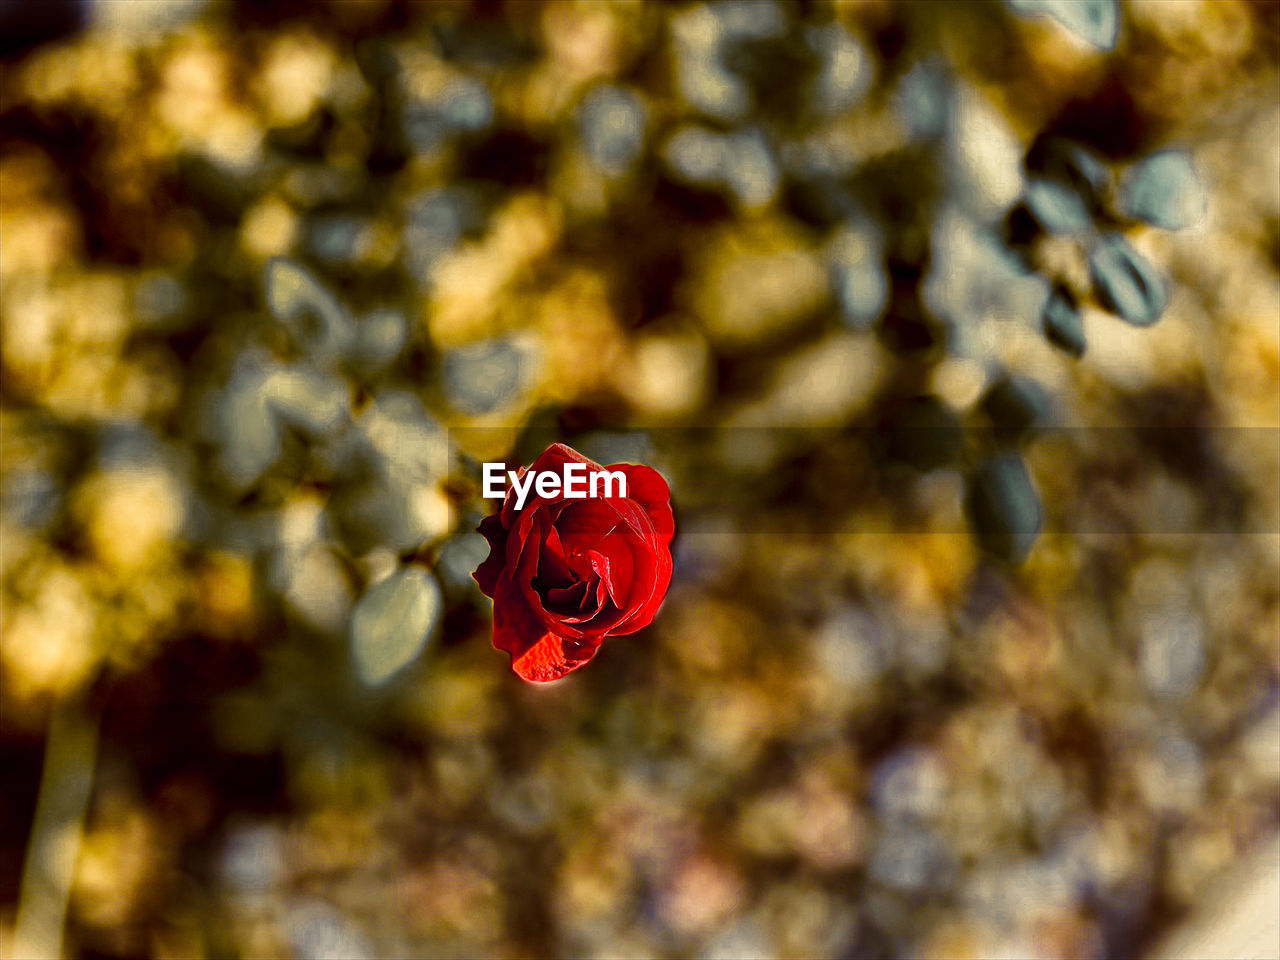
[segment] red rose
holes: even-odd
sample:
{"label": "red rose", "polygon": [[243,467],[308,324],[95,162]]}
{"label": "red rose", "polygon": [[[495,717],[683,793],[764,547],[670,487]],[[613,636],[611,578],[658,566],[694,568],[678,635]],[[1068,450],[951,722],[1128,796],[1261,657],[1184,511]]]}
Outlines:
{"label": "red rose", "polygon": [[531,487],[523,508],[517,509],[515,485],[509,486],[501,510],[483,520],[478,529],[490,543],[490,555],[472,574],[483,593],[493,599],[493,646],[510,654],[514,671],[526,681],[551,681],[589,662],[606,637],[631,634],[650,624],[664,600],[672,573],[670,546],[675,527],[669,489],[661,475],[645,465],[615,464],[604,468],[565,445],[557,442],[544,451],[527,470],[563,475],[565,463],[585,464],[588,490],[592,474],[618,470],[626,476],[626,496],[600,496],[589,498],[539,497]]}

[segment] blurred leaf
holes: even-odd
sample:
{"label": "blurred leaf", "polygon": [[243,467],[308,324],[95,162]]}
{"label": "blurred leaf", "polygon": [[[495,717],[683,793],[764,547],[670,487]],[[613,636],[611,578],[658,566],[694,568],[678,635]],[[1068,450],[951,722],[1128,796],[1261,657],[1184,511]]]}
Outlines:
{"label": "blurred leaf", "polygon": [[1058,288],[1053,291],[1045,305],[1042,317],[1043,332],[1050,343],[1072,356],[1078,358],[1084,354],[1086,348],[1081,313],[1072,296],[1065,290]]}
{"label": "blurred leaf", "polygon": [[[255,893],[266,893],[276,885],[285,871],[285,863],[281,831],[274,826],[264,823],[239,825],[230,830],[220,857],[220,872],[233,889]],[[254,713],[259,716],[262,712],[262,704],[254,703]]]}
{"label": "blurred leaf", "polygon": [[762,131],[753,129],[742,131],[728,139],[724,158],[723,175],[727,187],[744,205],[755,206],[764,204],[772,199],[778,189],[780,174],[769,142]]}
{"label": "blurred leaf", "polygon": [[[709,6],[694,6],[671,17],[670,24],[675,56],[674,70],[679,92],[686,103],[703,113],[727,121],[737,120],[744,116],[752,105],[752,98],[746,84],[726,68],[721,57],[721,46],[727,32],[720,16]],[[761,2],[756,18],[767,17],[774,4]]]}
{"label": "blurred leaf", "polygon": [[760,39],[778,37],[786,31],[787,21],[785,10],[774,0],[731,0],[725,3],[707,6],[718,19],[725,40]]}
{"label": "blurred leaf", "polygon": [[1027,378],[1004,375],[989,387],[980,400],[979,407],[995,428],[997,438],[1009,441],[1018,441],[1026,438],[1047,421],[1052,409],[1052,399],[1040,384]]}
{"label": "blurred leaf", "polygon": [[869,329],[884,311],[888,296],[888,278],[883,263],[865,260],[855,264],[836,264],[832,269],[832,284],[844,320],[851,328],[859,330]]}
{"label": "blurred leaf", "polygon": [[290,907],[285,917],[283,926],[294,954],[301,960],[365,960],[376,955],[371,945],[351,921],[334,907],[318,899],[299,900]]}
{"label": "blurred leaf", "polygon": [[368,219],[351,213],[338,211],[316,214],[308,218],[307,245],[312,255],[332,266],[349,266],[358,261],[367,245],[371,229]]}
{"label": "blurred leaf", "polygon": [[292,368],[278,370],[268,378],[263,387],[263,394],[268,405],[289,424],[313,434],[331,433],[345,419],[350,403],[350,392],[345,382],[337,377],[304,368]]}
{"label": "blurred leaf", "polygon": [[1068,187],[1078,195],[1088,210],[1097,210],[1111,190],[1111,171],[1089,148],[1075,141],[1053,136],[1042,136],[1033,143],[1024,160],[1024,166],[1030,178],[1052,181]]}
{"label": "blurred leaf", "polygon": [[274,411],[267,405],[264,387],[273,375],[273,368],[250,358],[241,361],[226,388],[217,401],[217,422],[222,441],[221,462],[229,480],[236,486],[245,487],[255,482],[280,454],[280,432]]}
{"label": "blurred leaf", "polygon": [[482,132],[491,125],[494,114],[494,106],[490,92],[482,82],[471,77],[459,76],[451,79],[432,97],[425,99],[412,98],[404,105],[403,128],[405,141],[417,152],[426,153],[438,148],[457,134]]}
{"label": "blurred leaf", "polygon": [[938,216],[932,231],[932,259],[922,292],[925,304],[936,317],[950,320],[962,325],[976,324],[988,319],[1032,323],[1039,317],[1048,294],[1048,286],[1043,277],[1026,269],[1025,265],[997,234],[967,216],[951,211]]}
{"label": "blurred leaf", "polygon": [[451,407],[460,412],[474,415],[490,413],[511,402],[532,376],[535,360],[531,345],[518,339],[499,339],[465,346],[445,352],[441,359],[441,378]]}
{"label": "blurred leaf", "polygon": [[438,488],[410,481],[402,473],[393,470],[387,475],[373,474],[343,483],[334,491],[329,507],[339,535],[350,550],[359,555],[380,547],[398,552],[417,548],[442,532],[449,519],[446,505],[433,494]]}
{"label": "blurred leaf", "polygon": [[887,302],[889,285],[882,240],[878,232],[850,216],[846,218],[845,227],[834,233],[828,246],[827,258],[830,283],[845,322],[854,329],[869,329],[883,312]]}
{"label": "blurred leaf", "polygon": [[338,554],[325,544],[316,542],[305,546],[287,547],[277,556],[277,570],[284,575],[283,598],[288,609],[312,627],[328,636],[340,636],[351,610],[352,592]]}
{"label": "blurred leaf", "polygon": [[351,356],[352,363],[361,373],[376,373],[388,365],[398,357],[407,339],[407,323],[403,314],[394,310],[379,310],[364,318],[358,328],[358,339]]}
{"label": "blurred leaf", "polygon": [[1103,238],[1091,253],[1090,266],[1096,295],[1103,306],[1135,326],[1147,326],[1156,322],[1164,311],[1166,304],[1166,295],[1163,282],[1153,267],[1129,245],[1123,237],[1114,234]]}
{"label": "blurred leaf", "polygon": [[979,545],[991,554],[1010,562],[1019,563],[1026,558],[1040,531],[1042,520],[1041,504],[1022,458],[1015,456],[1004,456],[989,461],[978,468],[969,480],[965,506],[967,515]]}
{"label": "blurred leaf", "polygon": [[701,126],[688,125],[679,130],[666,141],[663,152],[667,166],[678,179],[705,189],[730,193],[747,206],[767,204],[779,187],[780,173],[769,142],[759,129],[744,129],[734,133],[719,133]]}
{"label": "blurred leaf", "polygon": [[361,680],[369,686],[379,686],[418,657],[439,622],[442,608],[440,589],[434,578],[425,570],[415,567],[402,570],[371,587],[358,602],[352,617],[350,634],[353,659]]}
{"label": "blurred leaf", "polygon": [[827,115],[835,115],[847,109],[857,102],[869,86],[872,78],[872,61],[861,45],[837,20],[821,27],[811,27],[806,32],[806,41],[820,56],[820,68],[813,85],[812,107]]}
{"label": "blurred leaf", "polygon": [[380,473],[414,484],[436,482],[448,473],[448,445],[444,429],[429,416],[418,397],[408,390],[383,390],[361,413],[358,424],[364,446]]}
{"label": "blurred leaf", "polygon": [[1202,219],[1206,210],[1207,202],[1204,190],[1187,154],[1180,151],[1165,151],[1152,156],[1133,167],[1125,180],[1121,198],[1122,209],[1128,215],[1165,229],[1176,230],[1191,226]]}
{"label": "blurred leaf", "polygon": [[612,86],[600,86],[591,91],[584,100],[579,110],[578,119],[581,136],[590,155],[603,170],[615,174],[625,171],[637,157],[644,145],[647,111],[644,103],[636,94],[624,87]]}
{"label": "blurred leaf", "polygon": [[7,475],[0,484],[0,515],[5,522],[19,528],[40,528],[52,521],[60,505],[63,494],[55,477],[44,470],[37,468],[24,468]]}
{"label": "blurred leaf", "polygon": [[1022,145],[1003,112],[994,105],[987,93],[970,84],[960,84],[956,87],[948,124],[946,158],[950,165],[953,184],[950,194],[952,199],[979,221],[990,222],[1002,214],[1018,197],[1023,190]]}
{"label": "blurred leaf", "polygon": [[1105,50],[1111,50],[1115,45],[1118,33],[1119,11],[1116,0],[1009,0],[1010,7],[1022,15],[1042,14],[1050,16],[1070,32],[1092,46]]}
{"label": "blurred leaf", "polygon": [[1083,201],[1077,192],[1063,184],[1049,180],[1033,179],[1027,185],[1024,196],[1025,203],[1035,219],[1046,232],[1054,234],[1082,233],[1090,227],[1091,219]]}
{"label": "blurred leaf", "polygon": [[267,264],[265,279],[265,290],[267,303],[274,316],[286,324],[299,343],[317,360],[332,360],[346,351],[354,340],[354,328],[346,309],[310,273],[294,262],[278,258]]}
{"label": "blurred leaf", "polygon": [[407,206],[402,243],[406,268],[422,282],[429,282],[434,267],[463,237],[479,235],[486,221],[486,203],[475,188],[454,185],[421,194]]}
{"label": "blurred leaf", "polygon": [[686,125],[675,132],[666,142],[663,148],[663,156],[669,168],[681,179],[701,185],[714,185],[721,182],[727,154],[727,138],[701,125]]}
{"label": "blurred leaf", "polygon": [[896,110],[913,137],[927,139],[941,135],[945,130],[950,109],[950,81],[945,69],[935,57],[915,65],[903,78],[895,96]]}
{"label": "blurred leaf", "polygon": [[440,488],[440,482],[449,472],[449,446],[443,429],[427,415],[418,396],[406,391],[387,390],[377,395],[361,413],[351,436],[357,453],[354,462],[363,464],[363,470],[335,489],[329,506],[347,545],[360,554],[378,545],[397,550],[410,549],[446,532],[453,518]]}
{"label": "blurred leaf", "polygon": [[441,548],[435,567],[445,589],[452,595],[467,593],[479,596],[478,589],[472,577],[472,572],[485,560],[489,553],[488,541],[477,532],[470,531],[461,533],[449,539]]}

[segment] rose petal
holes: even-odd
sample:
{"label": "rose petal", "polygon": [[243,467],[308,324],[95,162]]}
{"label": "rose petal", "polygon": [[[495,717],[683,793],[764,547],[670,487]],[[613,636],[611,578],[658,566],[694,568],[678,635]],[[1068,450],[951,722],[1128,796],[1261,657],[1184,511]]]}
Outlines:
{"label": "rose petal", "polygon": [[[582,621],[582,635],[606,635],[618,633],[618,625],[632,623],[628,633],[639,629],[645,624],[632,621],[651,600],[662,565],[656,555],[665,554],[669,563],[669,550],[652,542],[656,537],[650,522],[639,506],[629,501],[618,501],[613,505],[620,514],[630,512],[632,523],[619,524],[596,543],[595,550],[608,558],[610,578],[613,584],[611,602],[597,611],[591,618]],[[633,524],[647,531],[647,538],[635,534]],[[578,618],[571,618],[567,622],[576,622]],[[669,583],[669,570],[665,576]]]}
{"label": "rose petal", "polygon": [[493,598],[497,581],[506,563],[507,543],[507,531],[503,528],[499,516],[496,514],[483,519],[476,530],[486,537],[491,551],[488,556],[473,573],[473,577],[484,595]]}
{"label": "rose petal", "polygon": [[592,659],[600,646],[599,640],[585,642],[581,644],[570,643],[549,631],[518,657],[513,657],[512,668],[523,680],[535,682],[546,682],[555,680],[584,665]]}
{"label": "rose petal", "polygon": [[584,556],[606,536],[623,523],[617,503],[601,499],[588,499],[573,502],[561,511],[554,522],[568,556]]}
{"label": "rose petal", "polygon": [[654,541],[657,536],[652,520],[642,505],[635,501],[628,498],[615,500],[611,504],[625,524],[625,528],[639,540],[643,542]]}
{"label": "rose petal", "polygon": [[616,635],[626,635],[637,631],[647,626],[653,621],[666,597],[673,570],[673,565],[669,554],[659,555],[653,589],[647,601],[637,609],[635,613],[628,618],[624,629],[614,629]]}
{"label": "rose petal", "polygon": [[605,610],[606,604],[614,606],[608,598],[607,587],[602,577],[597,580],[596,598],[597,596],[597,608],[596,615],[591,618],[590,626],[594,629],[599,627],[603,622],[609,620],[609,613]]}
{"label": "rose petal", "polygon": [[[508,528],[507,547],[507,569],[513,569],[529,544],[530,540],[530,533],[534,525],[539,519],[537,514],[528,512],[519,514],[513,527]],[[537,546],[536,541],[534,547],[536,552]]]}
{"label": "rose petal", "polygon": [[620,463],[607,466],[607,470],[623,472],[627,479],[628,498],[640,504],[649,516],[655,530],[661,536],[665,536],[669,542],[675,531],[674,514],[671,505],[671,494],[667,482],[656,470],[644,465]]}
{"label": "rose petal", "polygon": [[[519,477],[523,478],[526,470],[540,472],[549,470],[561,475],[564,464],[570,462],[582,463],[588,467],[588,473],[602,469],[600,465],[589,459],[562,443],[555,443],[550,446],[528,467],[519,471]],[[509,529],[517,512],[528,513],[549,502],[546,498],[539,497],[531,488],[526,500],[524,507],[517,511],[514,485],[510,485],[507,491],[501,511],[502,524]]]}
{"label": "rose petal", "polygon": [[493,646],[512,655],[513,659],[520,657],[539,641],[547,628],[520,588],[505,572],[498,584],[494,598],[493,625]]}
{"label": "rose petal", "polygon": [[568,586],[578,579],[570,569],[562,542],[554,525],[548,527],[547,535],[541,546],[538,562],[537,574],[540,584],[545,588],[552,586]]}
{"label": "rose petal", "polygon": [[545,593],[544,609],[551,613],[562,613],[569,615],[582,612],[582,607],[588,598],[589,591],[587,581],[581,580],[569,587],[548,589]]}
{"label": "rose petal", "polygon": [[585,619],[595,615],[599,610],[603,602],[600,591],[601,584],[600,577],[593,573],[591,577],[586,580],[586,590],[581,602],[578,613]]}
{"label": "rose petal", "polygon": [[621,609],[626,609],[633,588],[635,563],[633,554],[626,537],[618,533],[614,533],[603,539],[600,544],[600,549],[589,551],[592,567],[601,577],[607,586],[609,595],[615,605]]}
{"label": "rose petal", "polygon": [[[550,526],[549,517],[542,513],[522,514],[517,524],[517,532],[523,543],[518,551],[508,550],[509,557],[507,571],[515,588],[523,595],[526,604],[541,618],[544,614],[542,599],[536,586],[539,562],[541,555],[539,545],[544,541],[546,533]],[[552,629],[555,621],[548,621],[547,628]],[[495,596],[495,605],[499,602]]]}
{"label": "rose petal", "polygon": [[631,634],[651,623],[666,597],[673,571],[673,564],[669,549],[662,543],[650,543],[647,548],[632,551],[637,563],[633,582],[638,586],[649,582],[651,588],[642,601],[634,593],[628,602],[632,610],[611,629],[611,634],[619,636]]}
{"label": "rose petal", "polygon": [[609,559],[599,551],[593,549],[588,551],[588,559],[593,570],[597,575],[602,585],[606,588],[608,595],[614,599],[615,605],[617,601],[612,582]]}
{"label": "rose petal", "polygon": [[[526,512],[519,515],[512,538],[519,537],[525,545],[519,550],[509,550],[508,568],[514,586],[522,594],[525,604],[542,625],[543,630],[574,640],[583,640],[588,634],[574,625],[595,616],[595,611],[570,615],[546,607],[537,581],[540,552],[537,545],[547,539],[552,526],[552,511],[540,510],[530,514]],[[588,580],[595,576],[587,560],[578,561],[571,557],[570,564],[585,567],[585,575],[576,575],[575,579]],[[495,611],[498,601],[495,597]]]}
{"label": "rose petal", "polygon": [[605,628],[601,618],[608,615],[607,605],[612,609],[608,600],[607,591],[602,580],[594,574],[590,581],[586,583],[586,592],[578,611],[570,613],[561,613],[542,607],[539,613],[548,630],[571,640],[582,640],[589,637],[603,637]]}
{"label": "rose petal", "polygon": [[[604,636],[598,625],[598,618],[608,601],[607,591],[601,578],[593,573],[589,580],[582,581],[584,592],[577,610],[564,612],[547,609],[544,619],[551,631],[570,639],[581,640],[589,636]],[[581,626],[589,622],[590,626]]]}

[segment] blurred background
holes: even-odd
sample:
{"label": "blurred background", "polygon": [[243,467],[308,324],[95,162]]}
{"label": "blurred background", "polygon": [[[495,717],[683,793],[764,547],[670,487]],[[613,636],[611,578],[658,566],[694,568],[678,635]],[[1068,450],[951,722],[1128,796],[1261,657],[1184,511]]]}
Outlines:
{"label": "blurred background", "polygon": [[[0,6],[0,600],[0,949],[15,957],[687,956],[780,958],[1274,956],[1273,893],[1210,896],[1239,865],[1275,883],[1280,766],[1280,3],[1241,0],[956,2],[207,2],[9,1]],[[652,462],[672,482],[679,530],[672,592],[652,628],[608,643],[589,667],[554,685],[522,685],[490,643],[490,608],[469,577],[483,556],[479,462],[525,463],[556,439],[599,459]]]}

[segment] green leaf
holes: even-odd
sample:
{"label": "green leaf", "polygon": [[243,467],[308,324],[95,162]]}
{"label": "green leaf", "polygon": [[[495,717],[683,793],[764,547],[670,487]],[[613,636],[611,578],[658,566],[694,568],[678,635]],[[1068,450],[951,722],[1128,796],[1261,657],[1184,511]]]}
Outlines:
{"label": "green leaf", "polygon": [[367,590],[356,605],[351,621],[350,638],[352,654],[357,673],[368,686],[380,686],[418,657],[440,622],[442,607],[440,587],[430,573],[418,567],[410,567],[399,571]]}
{"label": "green leaf", "polygon": [[265,292],[267,304],[273,315],[287,326],[299,344],[318,361],[332,360],[343,354],[351,345],[355,336],[354,326],[346,310],[333,294],[322,286],[311,273],[292,261],[277,257],[268,263],[265,276]]}
{"label": "green leaf", "polygon": [[350,406],[350,389],[341,378],[304,367],[278,369],[268,377],[263,387],[263,396],[268,406],[286,422],[313,435],[324,435],[332,432],[348,418]]}
{"label": "green leaf", "polygon": [[1025,15],[1048,15],[1071,33],[1090,45],[1103,50],[1114,49],[1118,33],[1119,11],[1116,0],[1009,0],[1010,6],[1019,13]]}
{"label": "green leaf", "polygon": [[1167,298],[1163,282],[1153,266],[1134,250],[1123,237],[1114,234],[1103,238],[1092,252],[1090,259],[1091,272],[1095,293],[1101,304],[1127,322],[1136,326],[1149,326],[1157,321],[1165,309]]}
{"label": "green leaf", "polygon": [[1049,181],[1067,187],[1078,196],[1087,210],[1093,212],[1103,207],[1112,187],[1112,172],[1093,150],[1080,142],[1058,136],[1041,135],[1031,146],[1024,160],[1025,171],[1031,180]]}
{"label": "green leaf", "polygon": [[1084,354],[1086,347],[1081,314],[1075,299],[1065,289],[1055,289],[1046,302],[1042,315],[1042,325],[1044,333],[1049,342],[1073,357],[1078,358]]}
{"label": "green leaf", "polygon": [[979,545],[988,552],[1011,563],[1021,563],[1030,551],[1041,529],[1042,515],[1040,500],[1022,458],[1015,456],[1002,456],[989,461],[980,466],[969,479],[965,507],[969,521]]}
{"label": "green leaf", "polygon": [[1176,230],[1194,225],[1204,217],[1207,206],[1205,192],[1187,154],[1180,151],[1163,151],[1152,156],[1133,167],[1124,181],[1121,198],[1122,209],[1128,215],[1165,229]]}
{"label": "green leaf", "polygon": [[1091,226],[1091,219],[1084,202],[1076,191],[1064,184],[1048,180],[1035,179],[1028,182],[1024,195],[1024,201],[1035,219],[1046,232],[1053,234],[1071,234],[1085,232]]}
{"label": "green leaf", "polygon": [[1024,377],[1006,375],[1002,376],[987,389],[979,403],[980,409],[994,427],[997,438],[1003,441],[1017,442],[1028,437],[1044,425],[1049,418],[1052,408],[1052,400],[1040,384]]}

